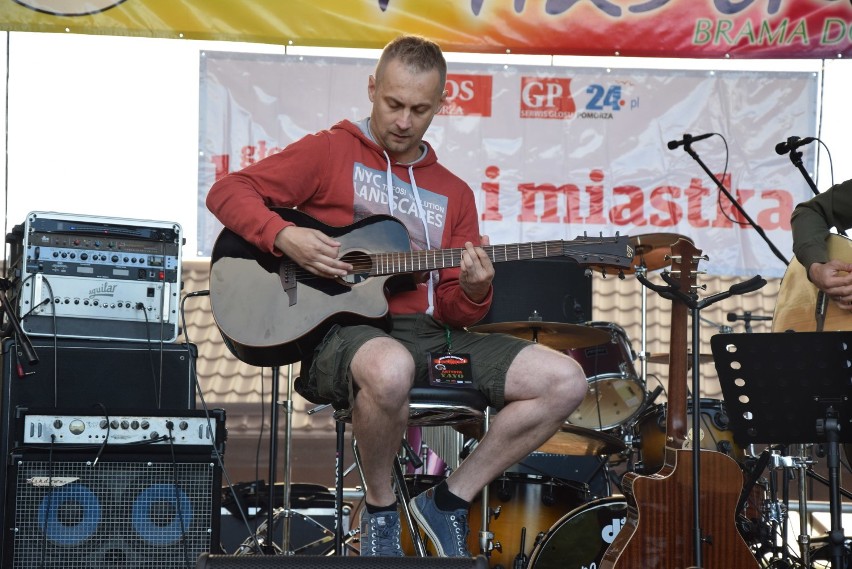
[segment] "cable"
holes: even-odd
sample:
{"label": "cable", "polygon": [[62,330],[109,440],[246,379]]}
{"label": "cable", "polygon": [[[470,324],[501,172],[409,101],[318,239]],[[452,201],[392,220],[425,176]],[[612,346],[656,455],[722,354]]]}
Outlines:
{"label": "cable", "polygon": [[194,358],[190,348],[191,344],[188,327],[186,323],[185,306],[186,299],[209,296],[209,290],[190,292],[183,296],[180,303],[180,321],[183,328],[190,367],[195,389],[202,406],[205,416],[212,443],[212,452],[227,484],[241,517],[258,553],[262,551],[261,546],[256,534],[248,524],[248,518],[237,495],[233,484],[224,465],[222,454],[219,447],[217,437],[218,431],[213,428],[209,409],[199,382]]}

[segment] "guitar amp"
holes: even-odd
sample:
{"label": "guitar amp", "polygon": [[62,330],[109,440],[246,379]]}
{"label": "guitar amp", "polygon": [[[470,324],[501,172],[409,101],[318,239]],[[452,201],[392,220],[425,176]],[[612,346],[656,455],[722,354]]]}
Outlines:
{"label": "guitar amp", "polygon": [[178,319],[182,264],[181,247],[184,241],[181,227],[178,223],[47,212],[30,212],[22,225],[16,226],[6,238],[10,245],[9,279],[12,283],[9,302],[16,308],[23,330],[30,335],[119,340],[175,341],[178,335]]}

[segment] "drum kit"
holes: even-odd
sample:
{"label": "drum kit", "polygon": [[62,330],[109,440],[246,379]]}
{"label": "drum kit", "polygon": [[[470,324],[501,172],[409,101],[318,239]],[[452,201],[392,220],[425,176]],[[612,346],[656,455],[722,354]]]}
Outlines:
{"label": "drum kit", "polygon": [[[555,435],[536,452],[569,457],[596,457],[606,481],[606,490],[601,496],[585,491],[575,482],[565,478],[508,472],[489,486],[490,501],[499,505],[493,517],[487,528],[494,536],[489,562],[491,567],[543,569],[570,567],[597,568],[606,550],[626,520],[627,503],[618,486],[619,474],[630,470],[644,475],[656,473],[664,464],[666,403],[655,403],[660,390],[647,391],[647,363],[669,365],[668,353],[648,354],[646,350],[646,299],[643,285],[642,310],[642,350],[639,354],[640,372],[635,367],[637,355],[625,330],[615,323],[594,321],[583,324],[571,324],[536,320],[494,323],[469,327],[470,331],[508,334],[533,341],[567,353],[581,365],[586,373],[589,389],[584,400]],[[700,438],[702,448],[725,452],[738,461],[745,470],[746,454],[733,440],[723,400],[700,399],[697,409],[703,426]],[[641,275],[669,266],[670,247],[683,236],[675,234],[649,234],[630,238],[636,253],[633,267],[624,273]],[[757,534],[752,524],[761,518],[764,497],[758,484],[739,515],[752,523],[747,541]],[[475,504],[471,509],[471,552],[482,551],[474,530],[482,519],[472,520],[481,509]],[[696,407],[690,399],[688,405],[689,425]],[[712,362],[712,356],[699,354],[699,363]],[[516,508],[524,509],[518,516]]]}

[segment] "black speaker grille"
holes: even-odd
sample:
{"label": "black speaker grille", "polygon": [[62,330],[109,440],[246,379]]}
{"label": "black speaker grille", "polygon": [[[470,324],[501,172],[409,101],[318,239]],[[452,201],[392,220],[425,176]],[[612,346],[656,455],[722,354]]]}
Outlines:
{"label": "black speaker grille", "polygon": [[22,461],[17,465],[15,510],[12,535],[13,569],[38,567],[63,569],[120,567],[161,569],[194,567],[199,554],[209,552],[213,533],[212,502],[215,465],[210,463],[162,462],[72,462]]}

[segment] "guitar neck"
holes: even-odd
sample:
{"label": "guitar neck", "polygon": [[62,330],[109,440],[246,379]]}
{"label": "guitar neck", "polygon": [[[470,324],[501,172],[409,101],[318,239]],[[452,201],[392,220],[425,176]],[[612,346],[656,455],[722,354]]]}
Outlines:
{"label": "guitar neck", "polygon": [[[669,447],[681,448],[687,437],[687,388],[688,366],[687,334],[689,309],[683,301],[675,298],[672,306],[670,332],[670,356],[666,431]],[[689,242],[680,239],[672,248],[672,275],[676,275],[682,292],[688,292],[695,283],[697,260],[701,252]],[[696,393],[694,405],[698,398]]]}
{"label": "guitar neck", "polygon": [[[426,271],[460,266],[464,248],[452,248],[450,249],[434,249],[409,252],[376,253],[370,255],[372,262],[371,275],[376,276]],[[482,247],[492,262],[500,262],[564,256],[574,256],[571,251],[570,243],[577,243],[578,247],[587,243],[578,240],[574,241],[554,240],[519,244],[490,245]],[[580,252],[578,256],[590,257],[594,255]]]}

